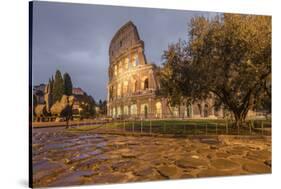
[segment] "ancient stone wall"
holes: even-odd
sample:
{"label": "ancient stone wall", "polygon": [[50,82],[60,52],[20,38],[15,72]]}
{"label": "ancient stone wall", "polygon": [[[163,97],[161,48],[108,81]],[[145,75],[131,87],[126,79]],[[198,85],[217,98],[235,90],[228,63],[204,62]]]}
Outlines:
{"label": "ancient stone wall", "polygon": [[182,105],[179,107],[172,107],[168,106],[167,99],[156,96],[156,92],[159,87],[156,76],[157,67],[154,65],[147,62],[144,52],[144,43],[140,38],[136,27],[130,20],[118,30],[112,39],[109,48],[109,68],[108,70],[109,80],[107,88],[108,92],[107,101],[108,99],[108,116],[124,118],[130,117],[143,118],[186,118],[209,117],[214,115],[213,108],[211,102],[203,102],[187,105]]}

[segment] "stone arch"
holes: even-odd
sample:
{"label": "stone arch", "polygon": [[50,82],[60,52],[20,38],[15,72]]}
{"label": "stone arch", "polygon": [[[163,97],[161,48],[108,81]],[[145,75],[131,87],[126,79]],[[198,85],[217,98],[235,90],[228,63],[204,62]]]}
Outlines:
{"label": "stone arch", "polygon": [[142,90],[146,90],[148,87],[149,82],[148,81],[148,76],[143,76],[141,79],[141,88]]}
{"label": "stone arch", "polygon": [[149,82],[147,77],[144,81],[144,85],[143,89],[145,90],[149,88]]}
{"label": "stone arch", "polygon": [[148,114],[148,105],[146,102],[145,104],[141,104],[141,116],[144,116],[142,117],[147,118]]}
{"label": "stone arch", "polygon": [[149,106],[145,105],[144,110],[144,115],[146,119],[148,116],[148,107]]}
{"label": "stone arch", "polygon": [[121,97],[121,86],[120,82],[117,86],[117,96],[120,97]]}
{"label": "stone arch", "polygon": [[116,109],[117,108],[113,107],[112,112],[112,117],[115,118],[116,116]]}
{"label": "stone arch", "polygon": [[127,105],[125,105],[123,111],[123,115],[127,116],[128,114],[129,116],[129,110]]}
{"label": "stone arch", "polygon": [[131,115],[136,116],[137,114],[137,105],[136,104],[132,104],[130,108],[131,112]]}
{"label": "stone arch", "polygon": [[114,89],[112,85],[109,89],[109,98],[112,99],[113,99],[113,91]]}
{"label": "stone arch", "polygon": [[122,115],[121,108],[119,105],[117,108],[117,117],[120,117]]}
{"label": "stone arch", "polygon": [[134,66],[133,67],[138,65],[138,55],[137,54],[133,54],[132,58],[132,62],[130,63]]}
{"label": "stone arch", "polygon": [[197,104],[198,109],[200,117],[201,115],[202,117],[202,108],[201,104]]}
{"label": "stone arch", "polygon": [[156,117],[161,118],[162,116],[162,106],[161,102],[158,102],[155,104],[156,108]]}

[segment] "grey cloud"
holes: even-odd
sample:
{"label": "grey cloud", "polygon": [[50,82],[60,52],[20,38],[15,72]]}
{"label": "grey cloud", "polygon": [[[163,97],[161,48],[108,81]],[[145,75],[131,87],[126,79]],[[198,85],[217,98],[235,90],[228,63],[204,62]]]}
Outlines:
{"label": "grey cloud", "polygon": [[46,83],[51,75],[55,73],[56,69],[60,69],[63,72],[67,72],[71,75],[74,86],[83,88],[89,94],[93,96],[96,100],[106,98],[106,86],[108,78],[107,74],[108,64],[108,49],[110,41],[113,36],[118,29],[129,20],[133,21],[137,27],[140,35],[145,43],[145,51],[148,61],[160,64],[163,51],[167,48],[168,44],[175,42],[180,38],[187,39],[187,24],[193,16],[199,15],[210,16],[216,15],[217,13],[153,9],[133,8],[109,6],[92,5],[65,3],[43,2],[34,2],[33,35],[33,84]]}

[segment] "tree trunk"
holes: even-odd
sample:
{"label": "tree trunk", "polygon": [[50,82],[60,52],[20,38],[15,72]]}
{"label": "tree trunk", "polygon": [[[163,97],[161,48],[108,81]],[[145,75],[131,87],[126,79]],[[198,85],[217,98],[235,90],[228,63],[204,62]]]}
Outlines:
{"label": "tree trunk", "polygon": [[69,127],[69,119],[67,115],[66,117],[66,129],[70,128]]}
{"label": "tree trunk", "polygon": [[236,128],[240,128],[243,124],[244,120],[242,116],[240,115],[235,115],[235,126]]}
{"label": "tree trunk", "polygon": [[241,128],[239,127],[243,126],[244,123],[248,112],[248,110],[244,110],[246,111],[238,112],[232,112],[234,113],[235,121],[235,127],[237,128]]}

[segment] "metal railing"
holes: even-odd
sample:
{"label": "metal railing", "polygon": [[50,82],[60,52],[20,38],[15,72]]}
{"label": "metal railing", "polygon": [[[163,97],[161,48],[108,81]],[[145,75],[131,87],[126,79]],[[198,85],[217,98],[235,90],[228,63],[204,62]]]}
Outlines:
{"label": "metal railing", "polygon": [[271,136],[271,125],[265,127],[265,120],[255,120],[247,121],[243,127],[235,127],[233,122],[224,120],[220,120],[216,121],[212,120],[205,120],[192,122],[192,120],[177,120],[179,121],[171,120],[154,120],[150,119],[140,120],[127,120],[115,120],[104,125],[101,128],[102,131],[110,133],[123,133],[146,134],[150,134],[148,135],[157,134],[184,135],[206,135],[204,136],[213,135],[237,135],[241,136],[245,135],[260,136]]}
{"label": "metal railing", "polygon": [[[242,127],[236,127],[233,120],[225,119],[216,119],[200,118],[194,119],[186,117],[158,118],[157,117],[151,118],[144,118],[147,116],[143,115],[143,117],[124,117],[115,119],[107,118],[95,119],[73,120],[69,121],[69,127],[96,126],[100,126],[99,131],[111,133],[125,133],[155,134],[160,134],[183,135],[250,135],[264,135],[268,136],[271,135],[271,120],[262,119],[252,120],[247,120]],[[58,122],[50,121],[48,122],[34,122],[32,126],[36,127],[67,126],[66,121]]]}

